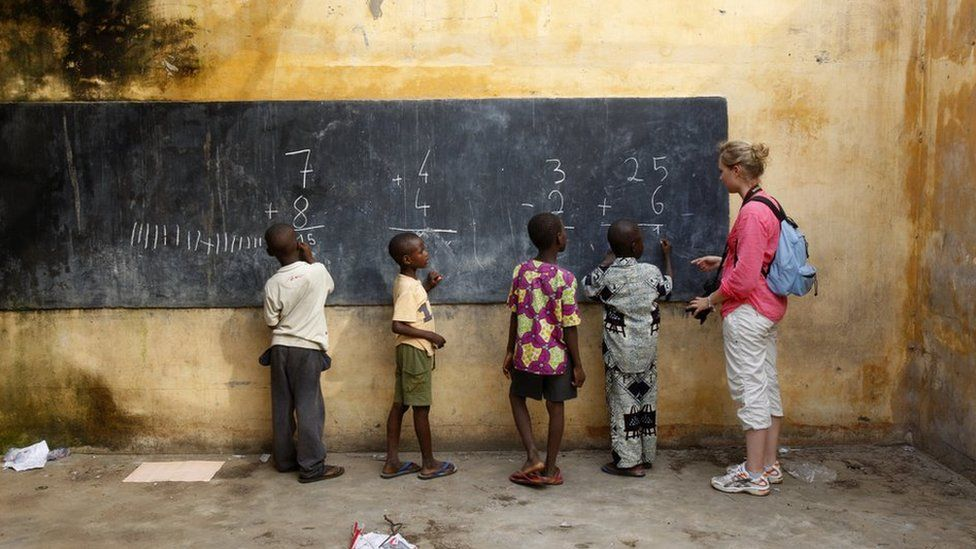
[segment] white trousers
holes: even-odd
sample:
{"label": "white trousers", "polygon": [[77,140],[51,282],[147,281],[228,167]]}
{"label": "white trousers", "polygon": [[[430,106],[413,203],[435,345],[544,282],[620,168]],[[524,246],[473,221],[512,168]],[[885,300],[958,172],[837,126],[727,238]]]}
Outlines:
{"label": "white trousers", "polygon": [[760,314],[751,305],[745,304],[737,308],[723,320],[723,333],[727,375],[731,396],[740,405],[737,416],[745,431],[770,428],[772,417],[783,417],[783,412],[776,363],[777,324]]}

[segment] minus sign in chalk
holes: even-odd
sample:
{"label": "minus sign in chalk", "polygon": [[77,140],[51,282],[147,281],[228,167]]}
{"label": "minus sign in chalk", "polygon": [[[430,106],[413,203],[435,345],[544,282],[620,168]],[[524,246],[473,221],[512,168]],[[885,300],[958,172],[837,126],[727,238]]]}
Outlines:
{"label": "minus sign in chalk", "polygon": [[564,228],[568,230],[573,230],[577,227],[574,226],[571,226],[565,225]]}
{"label": "minus sign in chalk", "polygon": [[530,203],[522,203],[519,205],[526,207],[533,207],[534,209],[534,205]]}
{"label": "minus sign in chalk", "polygon": [[696,215],[693,213],[684,213],[680,215],[683,217],[687,217]]}
{"label": "minus sign in chalk", "polygon": [[323,225],[315,225],[317,226],[312,226],[304,227],[299,229],[295,229],[296,232],[305,232],[326,227]]}

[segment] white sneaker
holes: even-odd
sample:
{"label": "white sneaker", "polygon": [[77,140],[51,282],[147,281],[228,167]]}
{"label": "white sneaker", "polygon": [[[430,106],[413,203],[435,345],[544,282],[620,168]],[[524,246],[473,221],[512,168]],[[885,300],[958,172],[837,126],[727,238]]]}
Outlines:
{"label": "white sneaker", "polygon": [[[772,466],[766,466],[764,469],[764,474],[771,485],[772,484],[781,484],[784,478],[783,471],[780,463],[777,459]],[[731,465],[726,469],[726,473],[730,473],[737,469],[740,465],[736,464],[737,465]]]}
{"label": "white sneaker", "polygon": [[770,484],[765,474],[761,475],[758,479],[753,480],[747,471],[744,462],[732,468],[732,471],[728,472],[722,476],[716,476],[711,479],[711,486],[717,490],[727,493],[746,493],[757,496],[765,496],[769,494],[770,490]]}

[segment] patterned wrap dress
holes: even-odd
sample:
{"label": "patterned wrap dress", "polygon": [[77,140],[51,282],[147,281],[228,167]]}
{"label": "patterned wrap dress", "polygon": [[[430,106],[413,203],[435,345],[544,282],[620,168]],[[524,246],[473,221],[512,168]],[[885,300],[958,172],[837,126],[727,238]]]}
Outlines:
{"label": "patterned wrap dress", "polygon": [[582,280],[584,292],[590,298],[600,301],[604,307],[603,356],[606,369],[606,397],[609,416],[612,457],[617,467],[624,468],[653,463],[656,451],[657,351],[660,314],[657,301],[667,297],[672,292],[673,282],[671,277],[662,275],[660,269],[652,264],[640,263],[634,258],[618,258],[606,268],[598,267]]}

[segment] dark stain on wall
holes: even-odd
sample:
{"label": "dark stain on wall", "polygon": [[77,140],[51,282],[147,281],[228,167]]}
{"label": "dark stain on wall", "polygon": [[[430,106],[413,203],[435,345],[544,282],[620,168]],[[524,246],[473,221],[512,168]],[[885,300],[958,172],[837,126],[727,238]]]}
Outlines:
{"label": "dark stain on wall", "polygon": [[368,5],[371,13],[374,19],[379,19],[382,15],[382,11],[381,6],[384,0],[369,0]]}
{"label": "dark stain on wall", "polygon": [[25,446],[45,439],[50,447],[87,445],[115,450],[127,448],[136,436],[147,435],[145,419],[127,412],[118,405],[111,390],[101,377],[78,369],[70,368],[40,372],[21,363],[12,366],[10,380],[36,380],[26,386],[16,383],[0,385],[0,399],[3,403],[3,412],[0,416],[0,447]]}
{"label": "dark stain on wall", "polygon": [[0,4],[0,97],[7,99],[32,99],[49,87],[65,86],[74,99],[100,99],[117,97],[128,83],[139,81],[164,88],[170,80],[191,77],[201,69],[198,53],[192,41],[198,27],[192,19],[164,20],[154,16],[149,8],[150,0],[6,0]]}

